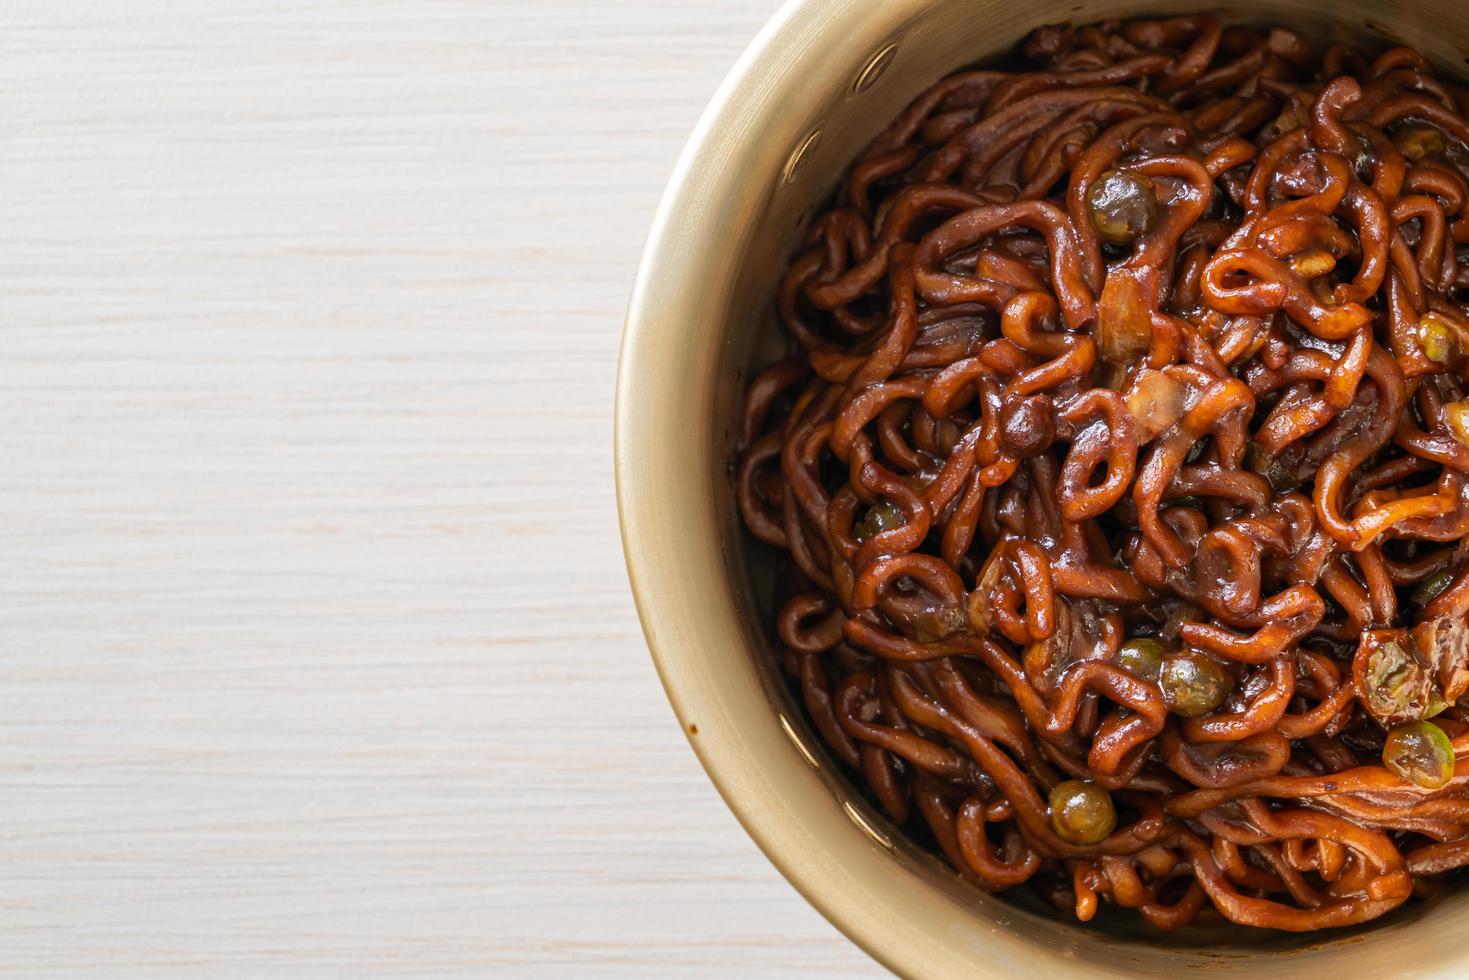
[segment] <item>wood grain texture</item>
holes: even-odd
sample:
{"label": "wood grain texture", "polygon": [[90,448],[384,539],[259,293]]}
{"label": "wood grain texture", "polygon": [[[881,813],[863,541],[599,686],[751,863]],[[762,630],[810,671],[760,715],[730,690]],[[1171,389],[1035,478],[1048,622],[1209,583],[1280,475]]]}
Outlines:
{"label": "wood grain texture", "polygon": [[0,977],[598,976],[875,975],[878,969],[799,899],[744,836],[699,769],[661,695],[638,630],[620,558],[611,481],[611,407],[621,318],[642,238],[677,151],[706,99],[777,0],[376,0],[78,3],[0,1]]}

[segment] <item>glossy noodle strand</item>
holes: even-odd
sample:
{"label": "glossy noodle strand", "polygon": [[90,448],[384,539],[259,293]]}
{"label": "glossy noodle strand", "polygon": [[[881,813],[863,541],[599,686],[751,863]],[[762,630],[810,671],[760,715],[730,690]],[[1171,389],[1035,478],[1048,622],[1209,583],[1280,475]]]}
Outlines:
{"label": "glossy noodle strand", "polygon": [[788,268],[776,303],[793,348],[749,385],[741,426],[737,498],[749,532],[784,556],[773,636],[811,725],[880,809],[987,892],[1026,886],[1085,921],[1108,902],[1163,930],[1209,919],[1300,932],[1364,922],[1436,889],[1469,861],[1469,418],[1465,371],[1469,334],[1469,96],[1410,49],[1315,48],[1288,29],[1235,27],[1202,15],[1036,30],[1007,70],[964,70],[924,92],[857,159]]}

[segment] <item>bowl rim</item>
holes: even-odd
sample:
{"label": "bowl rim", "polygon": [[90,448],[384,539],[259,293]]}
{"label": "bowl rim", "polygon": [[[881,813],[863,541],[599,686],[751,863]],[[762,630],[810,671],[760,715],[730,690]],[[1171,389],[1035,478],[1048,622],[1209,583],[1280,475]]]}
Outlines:
{"label": "bowl rim", "polygon": [[632,501],[644,488],[644,447],[633,445],[637,424],[632,392],[642,387],[642,350],[653,342],[656,326],[651,310],[657,304],[649,286],[655,270],[687,262],[675,247],[673,227],[697,201],[688,189],[689,179],[717,149],[714,144],[726,116],[756,84],[757,67],[780,55],[789,27],[829,0],[784,0],[740,54],[707,103],[678,156],[661,195],[638,264],[624,322],[616,376],[613,435],[615,489],[624,562],[645,642],[662,686],[685,737],[722,800],[765,857],[797,892],[844,936],[887,969],[902,976],[921,966],[899,947],[889,947],[860,927],[849,907],[834,899],[833,880],[819,868],[783,859],[776,838],[789,835],[779,821],[767,819],[732,787],[733,779],[708,749],[708,740],[697,737],[692,718],[702,715],[701,692],[679,682],[677,665],[657,637],[665,631],[663,609],[650,599],[632,516]]}

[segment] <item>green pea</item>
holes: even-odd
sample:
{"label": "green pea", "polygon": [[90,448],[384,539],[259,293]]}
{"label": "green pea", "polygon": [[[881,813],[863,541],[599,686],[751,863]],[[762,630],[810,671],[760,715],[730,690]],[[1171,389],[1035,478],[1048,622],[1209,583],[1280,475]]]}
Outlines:
{"label": "green pea", "polygon": [[1450,739],[1442,729],[1428,721],[1414,721],[1395,728],[1386,736],[1382,756],[1384,765],[1398,777],[1426,789],[1440,789],[1453,778],[1455,770],[1455,753]]}
{"label": "green pea", "polygon": [[896,504],[886,500],[880,500],[866,512],[863,518],[853,529],[853,536],[860,544],[879,533],[902,526],[906,521],[906,512]]}
{"label": "green pea", "polygon": [[1160,684],[1166,705],[1171,712],[1189,718],[1202,716],[1218,707],[1226,698],[1233,686],[1233,680],[1224,667],[1209,657],[1197,653],[1189,652],[1166,658],[1163,662],[1160,675]]}
{"label": "green pea", "polygon": [[1410,596],[1412,602],[1421,606],[1427,606],[1452,583],[1455,577],[1452,569],[1446,569],[1421,581],[1415,588]]}
{"label": "green pea", "polygon": [[1110,795],[1098,786],[1079,780],[1070,780],[1057,785],[1049,795],[1051,825],[1059,837],[1072,844],[1085,845],[1095,844],[1105,839],[1116,826],[1116,811]]}
{"label": "green pea", "polygon": [[1394,142],[1402,153],[1409,159],[1416,162],[1428,157],[1441,155],[1447,150],[1447,143],[1442,133],[1432,126],[1414,123],[1399,128],[1393,135]]}
{"label": "green pea", "polygon": [[1162,643],[1150,637],[1139,637],[1129,640],[1121,646],[1116,656],[1117,665],[1142,679],[1157,683],[1160,673],[1165,653]]}
{"label": "green pea", "polygon": [[1104,173],[1090,186],[1087,194],[1091,224],[1103,241],[1113,244],[1127,244],[1151,229],[1157,221],[1158,204],[1152,181],[1145,176],[1128,170],[1112,170]]}

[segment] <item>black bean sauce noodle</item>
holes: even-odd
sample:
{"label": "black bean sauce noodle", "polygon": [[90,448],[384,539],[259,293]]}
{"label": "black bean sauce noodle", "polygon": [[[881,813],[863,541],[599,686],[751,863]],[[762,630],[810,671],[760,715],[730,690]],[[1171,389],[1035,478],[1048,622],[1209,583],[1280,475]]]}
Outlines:
{"label": "black bean sauce noodle", "polygon": [[964,878],[991,892],[1026,884],[1085,921],[1104,899],[1163,929],[1217,916],[1244,925],[1299,931],[1361,923],[1440,887],[1469,851],[1469,571],[1469,403],[1464,399],[1469,338],[1469,97],[1406,47],[1375,55],[1337,44],[1319,51],[1288,30],[1230,27],[1200,15],[1039,30],[1024,43],[1020,69],[961,71],[925,91],[856,161],[782,282],[777,304],[796,351],[755,378],[744,405],[738,496],[747,528],[790,559],[774,632],[813,726],[892,820],[933,843]]}

